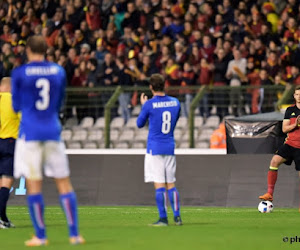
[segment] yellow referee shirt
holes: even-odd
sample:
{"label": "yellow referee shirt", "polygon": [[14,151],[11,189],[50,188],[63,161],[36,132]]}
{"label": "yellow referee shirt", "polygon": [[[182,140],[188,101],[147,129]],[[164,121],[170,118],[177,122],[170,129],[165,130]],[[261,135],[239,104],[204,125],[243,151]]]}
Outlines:
{"label": "yellow referee shirt", "polygon": [[1,93],[0,94],[0,138],[2,139],[11,138],[15,138],[15,140],[18,136],[19,127],[20,121],[20,116],[16,113],[14,111],[12,105],[12,97],[11,93],[5,92]]}

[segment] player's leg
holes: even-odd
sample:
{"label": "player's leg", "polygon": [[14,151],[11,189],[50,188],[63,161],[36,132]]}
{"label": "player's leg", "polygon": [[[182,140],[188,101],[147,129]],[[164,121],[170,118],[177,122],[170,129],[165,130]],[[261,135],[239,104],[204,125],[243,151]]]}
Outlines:
{"label": "player's leg", "polygon": [[69,231],[70,243],[73,244],[81,244],[85,242],[85,240],[79,234],[78,217],[77,200],[76,195],[74,191],[69,177],[64,177],[66,178],[55,178],[56,185],[59,193],[60,195],[60,203],[63,210],[65,214],[67,220]]}
{"label": "player's leg", "polygon": [[0,228],[10,228],[15,226],[8,220],[6,212],[7,202],[9,198],[10,189],[11,189],[13,182],[13,177],[11,176],[7,176],[3,175],[1,179],[0,194],[0,218],[1,216],[0,224]]}
{"label": "player's leg", "polygon": [[145,181],[146,183],[151,182],[155,183],[154,184],[155,192],[155,198],[159,215],[159,220],[151,225],[155,226],[166,226],[168,225],[167,214],[166,203],[167,199],[166,192],[166,185],[164,165],[164,161],[163,156],[159,155],[155,155],[147,154],[145,156],[144,169]]}
{"label": "player's leg", "polygon": [[[15,172],[17,177],[21,174],[25,176],[26,180],[27,194],[28,192],[27,199],[30,217],[35,231],[35,235],[31,239],[26,241],[25,244],[27,246],[39,246],[48,244],[46,233],[46,229],[44,219],[44,207],[45,209],[44,201],[42,193],[42,170],[43,160],[42,162],[43,154],[43,144],[38,142],[26,142],[21,140],[17,143],[15,153]],[[17,164],[16,159],[23,160]]]}
{"label": "player's leg", "polygon": [[175,224],[178,225],[182,225],[181,215],[180,214],[180,204],[179,193],[175,185],[175,183],[167,183],[168,195],[171,206],[173,211]]}
{"label": "player's leg", "polygon": [[273,201],[273,195],[276,182],[277,181],[278,171],[279,166],[286,161],[286,159],[279,155],[274,155],[271,160],[269,169],[268,174],[268,188],[267,193],[261,196],[259,196],[259,199]]}
{"label": "player's leg", "polygon": [[45,208],[43,196],[41,192],[42,190],[42,179],[41,177],[38,179],[33,179],[27,178],[26,181],[27,193],[28,191],[27,200],[28,206],[31,219],[33,226],[35,230],[35,237],[34,235],[32,239],[26,241],[25,244],[27,246],[36,246],[47,245],[48,241],[46,235],[46,231],[44,219],[44,210]]}
{"label": "player's leg", "polygon": [[156,226],[154,225],[161,226],[166,226],[168,225],[167,212],[167,202],[166,185],[167,184],[163,183],[154,182],[155,193],[155,197],[156,203],[158,209],[159,215],[159,220],[152,225]]}
{"label": "player's leg", "polygon": [[85,242],[83,238],[79,235],[78,222],[77,200],[75,192],[73,190],[69,176],[70,174],[69,166],[67,157],[65,153],[65,145],[61,142],[45,142],[45,152],[44,156],[45,162],[45,175],[50,177],[54,177],[59,194],[60,203],[65,214],[67,221],[69,230],[70,242],[72,244],[81,244]]}
{"label": "player's leg", "polygon": [[174,220],[176,225],[182,225],[182,222],[180,212],[180,204],[179,193],[176,187],[175,186],[176,176],[175,178],[176,172],[176,157],[173,155],[168,155],[170,156],[165,156],[165,165],[166,179],[167,183],[168,195],[172,208],[174,216]]}
{"label": "player's leg", "polygon": [[6,212],[7,203],[9,198],[10,190],[12,186],[13,182],[13,166],[15,142],[15,140],[11,138],[7,138],[9,139],[1,139],[0,142],[1,146],[0,173],[1,184],[0,185],[0,218],[1,216],[0,224],[0,228],[10,228],[15,226],[9,221],[7,217]]}

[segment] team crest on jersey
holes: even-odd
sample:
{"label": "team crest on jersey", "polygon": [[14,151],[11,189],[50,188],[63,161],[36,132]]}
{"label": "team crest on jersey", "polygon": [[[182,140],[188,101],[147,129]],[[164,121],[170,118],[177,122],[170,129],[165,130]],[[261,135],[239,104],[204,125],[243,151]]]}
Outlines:
{"label": "team crest on jersey", "polygon": [[294,112],[290,115],[292,116],[295,116],[296,114]]}

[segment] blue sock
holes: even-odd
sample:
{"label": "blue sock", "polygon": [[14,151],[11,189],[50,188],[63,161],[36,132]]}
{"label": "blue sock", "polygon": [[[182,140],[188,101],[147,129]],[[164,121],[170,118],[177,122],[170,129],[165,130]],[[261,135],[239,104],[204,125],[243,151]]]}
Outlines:
{"label": "blue sock", "polygon": [[60,195],[60,203],[64,211],[67,221],[69,229],[69,236],[72,237],[77,236],[79,235],[78,228],[78,217],[77,204],[77,200],[75,192],[72,192],[68,193]]}
{"label": "blue sock", "polygon": [[173,188],[169,190],[168,189],[168,194],[171,205],[173,210],[174,216],[175,217],[181,216],[180,215],[180,209],[179,194],[175,186],[174,188]]}
{"label": "blue sock", "polygon": [[32,223],[34,227],[36,234],[37,237],[41,239],[45,239],[46,237],[45,229],[44,216],[44,204],[43,197],[41,193],[38,194],[28,195],[27,199],[29,211],[31,218]]}
{"label": "blue sock", "polygon": [[158,188],[160,189],[156,189],[156,202],[159,213],[159,217],[162,218],[167,218],[166,207],[166,189],[164,188]]}

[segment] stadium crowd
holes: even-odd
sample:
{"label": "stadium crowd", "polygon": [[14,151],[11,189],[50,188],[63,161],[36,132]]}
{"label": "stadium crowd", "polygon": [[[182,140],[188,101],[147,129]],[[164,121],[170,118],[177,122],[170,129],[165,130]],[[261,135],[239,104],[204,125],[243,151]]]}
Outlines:
{"label": "stadium crowd", "polygon": [[[0,0],[0,36],[1,44],[0,77],[9,76],[12,69],[26,62],[25,49],[26,39],[33,34],[40,34],[46,38],[48,46],[46,58],[63,66],[67,72],[68,86],[91,88],[101,86],[122,86],[145,85],[147,77],[156,72],[162,73],[166,79],[166,86],[182,86],[178,92],[183,101],[183,113],[188,116],[188,108],[194,93],[187,87],[204,85],[217,86],[255,86],[300,84],[299,68],[300,64],[300,6],[297,0],[280,1],[246,0],[242,1],[232,0],[137,0],[133,1],[123,0],[25,0]],[[234,115],[240,115],[242,111],[238,109],[240,102],[248,102],[252,113],[272,111],[272,105],[264,106],[262,102],[275,102],[276,96],[263,96],[261,89],[249,89],[243,100],[239,88],[232,88],[229,94]],[[200,114],[207,117],[210,113],[207,100],[213,96],[213,102],[217,107],[217,113],[221,118],[228,114],[227,99],[223,91],[216,88],[212,93],[208,93],[201,101]],[[118,98],[123,110],[123,116],[126,121],[130,115],[127,105],[136,103],[129,93],[125,93]],[[106,102],[109,97],[104,92],[99,100],[94,92],[87,94],[91,103]]]}

